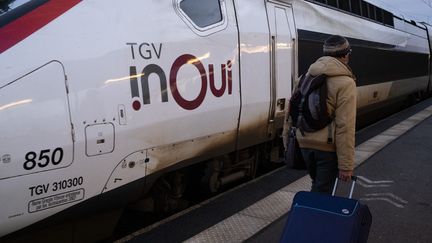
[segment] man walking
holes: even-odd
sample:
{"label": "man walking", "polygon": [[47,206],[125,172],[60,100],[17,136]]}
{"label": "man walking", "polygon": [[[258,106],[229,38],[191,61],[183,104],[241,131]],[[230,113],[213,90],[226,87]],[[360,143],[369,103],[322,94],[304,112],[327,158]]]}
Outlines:
{"label": "man walking", "polygon": [[[343,36],[334,35],[328,38],[325,42],[323,48],[323,56],[310,66],[308,71],[308,75],[317,76],[324,73],[327,77],[327,110],[334,118],[328,126],[320,130],[312,132],[301,132],[297,129],[297,139],[310,176],[312,180],[312,186],[311,191],[327,193],[331,193],[335,178],[338,177],[342,180],[349,181],[352,175],[354,166],[355,138],[356,106],[356,89],[355,78],[348,64],[351,51],[349,43]],[[287,118],[284,128],[284,135],[288,134],[290,123]]]}

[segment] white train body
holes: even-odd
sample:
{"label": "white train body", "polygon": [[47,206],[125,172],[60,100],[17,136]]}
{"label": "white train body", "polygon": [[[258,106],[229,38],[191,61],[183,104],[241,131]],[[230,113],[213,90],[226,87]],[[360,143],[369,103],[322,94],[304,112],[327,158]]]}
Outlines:
{"label": "white train body", "polygon": [[[349,38],[392,46],[394,51],[412,52],[428,63],[430,49],[426,30],[395,18],[394,27],[378,23],[311,2],[299,1],[225,0],[218,2],[219,13],[209,12],[209,19],[192,19],[197,10],[184,11],[195,6],[183,0],[161,1],[146,1],[130,0],[121,2],[109,0],[51,0],[39,5],[21,16],[0,26],[0,206],[0,236],[4,236],[101,195],[154,175],[159,176],[164,172],[278,139],[294,80],[302,70],[298,71],[302,54],[300,34],[305,33],[341,34]],[[388,99],[428,90],[430,81],[430,64],[422,62],[422,73],[399,79],[386,79],[359,86],[359,107],[365,110]],[[353,45],[353,62],[356,57],[356,46]]]}

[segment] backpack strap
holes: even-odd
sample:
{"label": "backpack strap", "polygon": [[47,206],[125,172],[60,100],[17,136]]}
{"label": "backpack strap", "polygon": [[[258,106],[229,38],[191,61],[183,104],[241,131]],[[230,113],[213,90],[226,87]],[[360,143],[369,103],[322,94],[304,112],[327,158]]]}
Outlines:
{"label": "backpack strap", "polygon": [[303,105],[305,101],[304,95],[303,97],[302,95],[301,101],[300,101],[298,109],[299,113],[297,120],[296,128],[297,127],[299,129],[302,136],[305,136],[305,133],[301,125],[303,118]]}
{"label": "backpack strap", "polygon": [[304,118],[303,113],[303,106],[305,102],[305,91],[304,93],[305,87],[303,86],[308,85],[309,87],[309,84],[304,84],[305,80],[310,76],[307,74],[304,75],[301,75],[300,80],[298,84],[297,88],[302,96],[298,106],[298,115],[296,127],[298,128],[300,132],[303,137],[305,136],[305,133],[303,128],[301,124],[302,124]]}
{"label": "backpack strap", "polygon": [[333,136],[332,126],[332,122],[330,122],[327,127],[328,127],[328,133],[327,144],[332,144],[333,142],[333,138],[332,134]]}

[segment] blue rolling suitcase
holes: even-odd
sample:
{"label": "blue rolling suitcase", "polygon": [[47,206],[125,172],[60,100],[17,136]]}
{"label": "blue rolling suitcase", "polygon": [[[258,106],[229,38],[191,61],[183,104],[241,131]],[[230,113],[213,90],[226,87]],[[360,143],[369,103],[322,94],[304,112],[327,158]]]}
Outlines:
{"label": "blue rolling suitcase", "polygon": [[282,236],[281,242],[288,243],[360,243],[367,242],[370,227],[372,221],[372,217],[367,206],[352,198],[356,177],[353,177],[350,194],[349,198],[334,196],[338,183],[338,179],[336,179],[332,195],[313,192],[299,192],[295,195]]}

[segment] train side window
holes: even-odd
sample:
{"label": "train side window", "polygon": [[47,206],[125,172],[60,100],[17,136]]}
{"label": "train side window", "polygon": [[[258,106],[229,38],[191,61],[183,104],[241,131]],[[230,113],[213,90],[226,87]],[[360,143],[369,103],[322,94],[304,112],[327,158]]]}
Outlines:
{"label": "train side window", "polygon": [[383,20],[384,24],[392,26],[394,26],[393,14],[387,11],[383,10]]}
{"label": "train side window", "polygon": [[376,20],[375,7],[374,5],[370,4],[369,5],[369,18],[373,20]]}
{"label": "train side window", "polygon": [[351,0],[351,12],[357,15],[361,15],[361,9],[360,0]]}
{"label": "train side window", "polygon": [[321,2],[319,3],[327,4],[327,1],[325,0],[316,0],[316,2]]}
{"label": "train side window", "polygon": [[370,5],[366,2],[362,1],[362,16],[366,18],[369,18],[369,6],[367,5]]}
{"label": "train side window", "polygon": [[203,28],[214,24],[222,21],[222,13],[220,4],[219,0],[210,0],[206,1],[198,0],[184,0],[180,2],[180,7],[183,12],[199,27]]}
{"label": "train side window", "polygon": [[376,8],[376,19],[377,21],[382,23],[383,21],[382,9],[380,8]]}
{"label": "train side window", "polygon": [[334,7],[338,7],[338,5],[337,0],[327,0],[327,4]]}
{"label": "train side window", "polygon": [[350,11],[350,4],[349,0],[338,0],[339,8],[345,11],[351,12]]}

